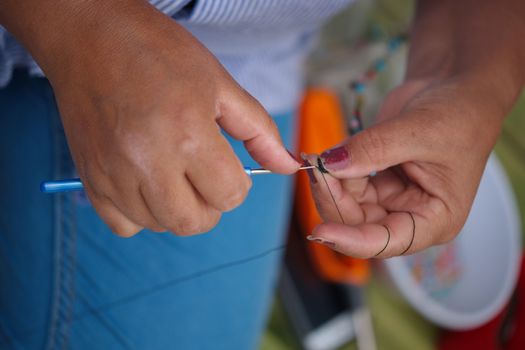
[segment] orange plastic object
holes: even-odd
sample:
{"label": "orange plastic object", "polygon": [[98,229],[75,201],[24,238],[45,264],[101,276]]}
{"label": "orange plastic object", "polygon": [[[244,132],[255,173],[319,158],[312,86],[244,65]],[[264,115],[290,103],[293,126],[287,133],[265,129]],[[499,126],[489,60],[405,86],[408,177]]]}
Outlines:
{"label": "orange plastic object", "polygon": [[[339,100],[336,94],[332,90],[317,88],[311,88],[306,91],[300,110],[299,149],[306,153],[319,153],[336,144],[344,141],[347,137],[343,114]],[[318,272],[324,279],[334,282],[361,285],[368,280],[370,273],[370,268],[367,260],[358,259],[347,257],[319,244],[309,242],[308,247],[315,266]],[[310,234],[315,227],[322,222],[311,195],[308,175],[304,172],[299,172],[297,179],[295,208],[301,230],[306,235]]]}

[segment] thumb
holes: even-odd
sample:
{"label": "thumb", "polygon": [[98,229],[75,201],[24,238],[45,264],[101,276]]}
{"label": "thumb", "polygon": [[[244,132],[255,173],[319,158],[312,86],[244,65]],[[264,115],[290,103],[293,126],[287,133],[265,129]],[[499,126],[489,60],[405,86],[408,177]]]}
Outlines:
{"label": "thumb", "polygon": [[262,106],[249,94],[242,90],[241,92],[227,98],[228,103],[224,103],[221,107],[221,114],[217,122],[225,131],[235,139],[244,141],[245,147],[255,161],[256,161],[263,167],[277,173],[290,174],[296,172],[300,165],[285,148],[280,137],[278,129],[275,123]]}
{"label": "thumb", "polygon": [[407,118],[396,118],[382,122],[353,136],[346,142],[324,152],[320,156],[322,164],[333,176],[340,178],[353,178],[364,177],[378,171],[413,160],[417,160],[421,153],[421,145],[418,141],[419,137],[414,123]]}

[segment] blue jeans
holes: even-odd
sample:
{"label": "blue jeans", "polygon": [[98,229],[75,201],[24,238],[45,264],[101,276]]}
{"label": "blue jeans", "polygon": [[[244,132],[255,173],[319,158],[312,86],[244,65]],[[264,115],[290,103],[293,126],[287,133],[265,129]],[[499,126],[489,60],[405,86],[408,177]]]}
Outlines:
{"label": "blue jeans", "polygon": [[[129,239],[114,236],[99,218],[83,193],[48,195],[39,193],[39,182],[45,179],[57,179],[74,176],[74,171],[50,85],[45,79],[31,78],[18,71],[9,86],[0,90],[0,349],[256,349],[272,298],[289,214],[292,179],[286,176],[268,175],[255,178],[253,187],[245,203],[237,209],[224,215],[219,225],[209,234],[185,238],[145,231]],[[291,114],[275,118],[287,146],[293,144],[294,119]],[[231,141],[243,164],[255,165],[239,142]]]}

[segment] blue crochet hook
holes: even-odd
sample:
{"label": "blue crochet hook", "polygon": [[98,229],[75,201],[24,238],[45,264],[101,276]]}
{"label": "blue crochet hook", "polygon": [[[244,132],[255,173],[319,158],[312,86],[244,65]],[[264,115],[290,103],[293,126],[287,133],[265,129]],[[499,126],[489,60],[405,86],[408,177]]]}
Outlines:
{"label": "blue crochet hook", "polygon": [[[76,191],[83,191],[83,184],[79,178],[74,178],[72,179],[67,179],[52,181],[46,181],[41,183],[40,187],[40,191],[44,193],[58,193]],[[246,174],[250,176],[255,175],[272,173],[270,170],[266,169],[259,168],[243,167]],[[298,169],[302,170],[315,168],[315,166],[311,165],[309,166],[303,166]]]}

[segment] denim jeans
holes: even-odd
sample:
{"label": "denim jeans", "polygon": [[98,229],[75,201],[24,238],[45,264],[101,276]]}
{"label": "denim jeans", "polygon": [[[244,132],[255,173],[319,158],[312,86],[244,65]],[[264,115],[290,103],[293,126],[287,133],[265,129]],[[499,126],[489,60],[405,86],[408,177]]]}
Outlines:
{"label": "denim jeans", "polygon": [[[267,175],[254,178],[252,189],[245,203],[233,211],[225,214],[217,227],[208,234],[185,238],[166,233],[161,234],[144,231],[128,240],[114,235],[98,217],[82,192],[52,195],[39,193],[40,180],[74,177],[74,170],[50,85],[45,79],[29,77],[18,71],[9,86],[0,90],[0,349],[252,349],[257,347],[272,298],[289,215],[292,179],[286,176]],[[293,146],[294,120],[292,113],[275,117],[287,147]],[[239,142],[232,141],[233,147],[244,164],[255,165]]]}

